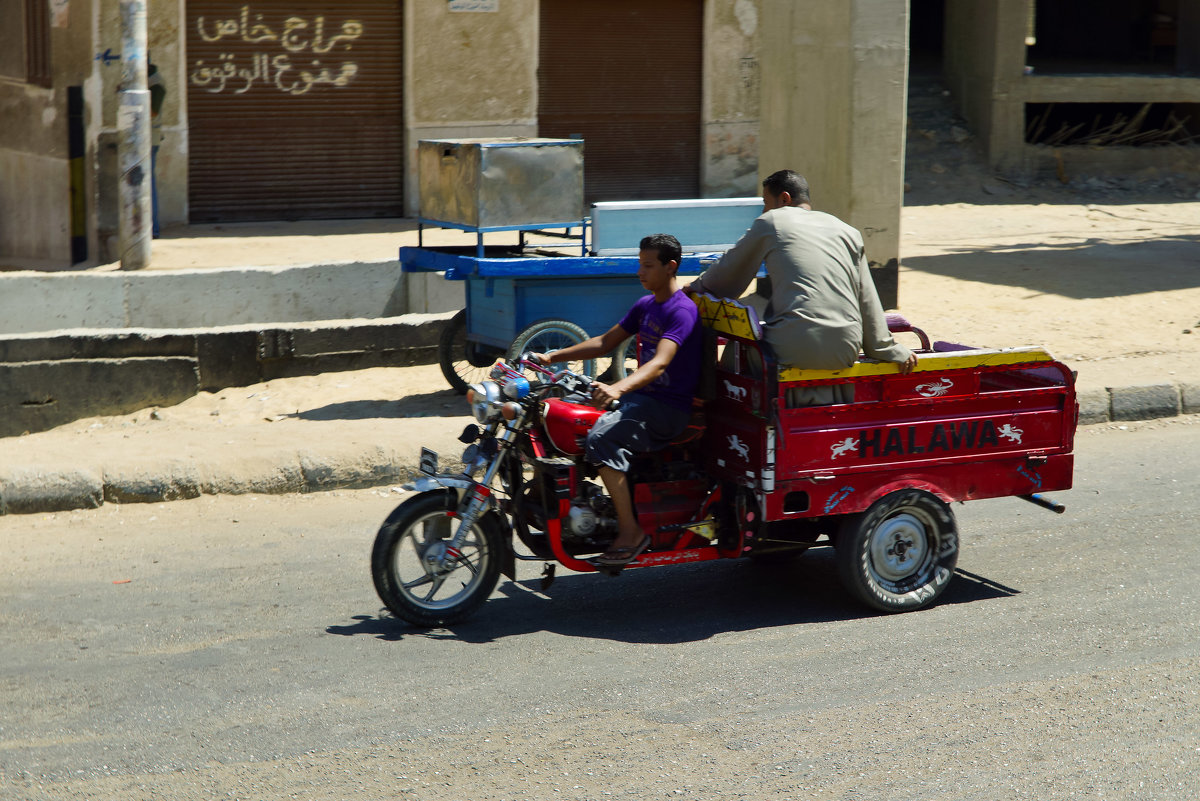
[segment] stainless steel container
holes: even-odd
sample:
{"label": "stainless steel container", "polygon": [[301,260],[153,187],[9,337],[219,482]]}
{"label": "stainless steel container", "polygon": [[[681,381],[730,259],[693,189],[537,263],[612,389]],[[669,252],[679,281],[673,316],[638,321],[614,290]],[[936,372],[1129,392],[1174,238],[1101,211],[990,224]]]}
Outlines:
{"label": "stainless steel container", "polygon": [[493,139],[422,140],[418,144],[418,157],[420,218],[479,229],[555,226],[578,223],[584,216],[583,193],[583,141],[536,138],[499,138]]}

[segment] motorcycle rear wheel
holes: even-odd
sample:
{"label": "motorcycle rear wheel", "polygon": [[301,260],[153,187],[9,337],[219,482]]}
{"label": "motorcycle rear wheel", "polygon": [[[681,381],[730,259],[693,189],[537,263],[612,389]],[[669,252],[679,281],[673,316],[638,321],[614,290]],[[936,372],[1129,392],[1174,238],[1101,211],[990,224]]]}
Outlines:
{"label": "motorcycle rear wheel", "polygon": [[503,542],[500,527],[493,514],[485,514],[473,525],[462,545],[460,558],[448,571],[440,568],[440,562],[458,524],[458,519],[447,515],[447,493],[439,490],[418,495],[404,502],[392,512],[378,532],[373,549],[371,562],[374,585],[385,606],[398,617],[418,627],[449,625],[463,620],[475,612],[488,598],[498,582]]}

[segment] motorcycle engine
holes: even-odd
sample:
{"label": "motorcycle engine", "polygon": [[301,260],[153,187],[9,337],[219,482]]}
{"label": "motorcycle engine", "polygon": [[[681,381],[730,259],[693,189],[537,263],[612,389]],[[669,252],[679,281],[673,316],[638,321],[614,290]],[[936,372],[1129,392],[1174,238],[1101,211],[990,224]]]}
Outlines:
{"label": "motorcycle engine", "polygon": [[579,495],[572,499],[567,522],[563,531],[563,540],[581,544],[594,544],[605,543],[611,540],[616,530],[615,509],[609,497],[597,486],[584,482]]}

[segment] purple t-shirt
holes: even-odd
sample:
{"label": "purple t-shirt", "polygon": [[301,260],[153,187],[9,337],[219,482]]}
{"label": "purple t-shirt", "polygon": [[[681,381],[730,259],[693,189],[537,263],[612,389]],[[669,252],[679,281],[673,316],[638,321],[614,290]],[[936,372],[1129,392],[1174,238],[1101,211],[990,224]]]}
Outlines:
{"label": "purple t-shirt", "polygon": [[642,365],[654,358],[659,341],[664,337],[678,344],[677,352],[662,374],[653,382],[637,391],[681,410],[690,410],[700,375],[700,362],[702,354],[702,336],[697,306],[684,292],[678,291],[662,303],[658,303],[653,295],[647,295],[639,299],[619,324],[627,332],[638,335],[638,365]]}

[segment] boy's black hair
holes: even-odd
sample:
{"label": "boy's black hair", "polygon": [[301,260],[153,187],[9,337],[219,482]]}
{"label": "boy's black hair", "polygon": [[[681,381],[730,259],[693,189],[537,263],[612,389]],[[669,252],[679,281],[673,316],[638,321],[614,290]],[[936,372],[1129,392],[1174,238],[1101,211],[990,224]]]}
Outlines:
{"label": "boy's black hair", "polygon": [[644,237],[640,242],[639,250],[656,250],[660,262],[666,264],[673,260],[678,267],[682,258],[682,248],[677,238],[672,235],[660,233]]}
{"label": "boy's black hair", "polygon": [[762,182],[762,186],[773,196],[777,197],[784,191],[789,193],[793,206],[802,203],[810,203],[809,186],[804,176],[791,170],[780,170],[770,175]]}

